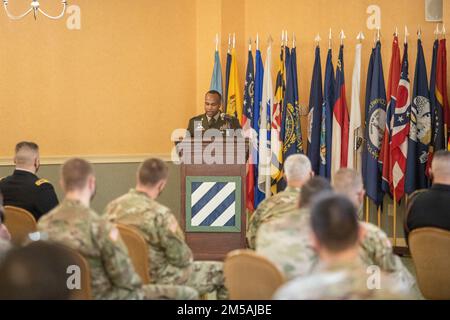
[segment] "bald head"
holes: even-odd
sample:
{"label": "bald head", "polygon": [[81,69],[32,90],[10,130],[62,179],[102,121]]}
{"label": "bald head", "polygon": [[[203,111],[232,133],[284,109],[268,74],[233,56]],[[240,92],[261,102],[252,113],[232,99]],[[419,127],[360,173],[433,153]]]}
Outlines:
{"label": "bald head", "polygon": [[332,185],[335,191],[338,193],[346,196],[352,201],[356,208],[358,208],[361,206],[365,192],[364,190],[362,177],[359,173],[352,169],[340,169],[334,174]]}
{"label": "bald head", "polygon": [[431,169],[433,177],[433,182],[439,184],[450,184],[450,152],[442,150],[437,152],[436,152],[433,158],[432,165]]}
{"label": "bald head", "polygon": [[311,164],[310,160],[305,155],[299,154],[290,155],[286,160],[284,164],[284,172],[287,182],[288,186],[293,186],[300,187],[310,179],[313,175]]}
{"label": "bald head", "polygon": [[39,148],[37,144],[33,142],[24,141],[17,144],[15,150],[15,154],[14,161],[17,169],[23,169],[35,172],[39,169]]}

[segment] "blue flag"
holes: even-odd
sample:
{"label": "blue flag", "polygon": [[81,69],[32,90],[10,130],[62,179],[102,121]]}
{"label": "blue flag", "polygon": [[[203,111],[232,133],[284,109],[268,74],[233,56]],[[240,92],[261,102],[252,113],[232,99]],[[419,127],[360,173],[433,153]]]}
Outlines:
{"label": "blue flag", "polygon": [[381,52],[381,44],[378,40],[373,55],[373,68],[369,98],[366,105],[366,121],[364,153],[366,153],[365,160],[365,188],[368,196],[378,206],[383,202],[383,193],[381,189],[382,173],[381,160],[379,157],[382,145],[386,123],[386,93]]}
{"label": "blue flag", "polygon": [[[260,50],[256,50],[255,75],[254,103],[253,108],[254,112],[253,116],[252,127],[255,130],[256,134],[259,134],[260,124],[260,114],[262,98],[263,91],[264,69],[263,63]],[[254,208],[258,207],[259,203],[265,199],[265,194],[259,190],[258,185],[258,175],[259,153],[257,150],[254,163]],[[259,136],[255,145],[257,148],[259,145]]]}
{"label": "blue flag", "polygon": [[438,150],[446,149],[446,143],[444,133],[444,122],[443,109],[438,101],[436,93],[437,89],[437,65],[439,44],[439,40],[435,40],[433,48],[432,65],[430,80],[430,103],[432,118],[432,141],[430,151],[431,156]]}
{"label": "blue flag", "polygon": [[303,153],[303,143],[301,127],[300,116],[299,94],[298,87],[297,65],[297,61],[296,46],[291,51],[291,58],[292,70],[293,82],[294,86],[293,88],[294,92],[295,104],[295,129],[297,141],[296,143],[297,147],[296,153]]}
{"label": "blue flag", "polygon": [[227,53],[226,68],[226,75],[224,93],[223,97],[224,103],[224,113],[228,112],[227,111],[226,108],[227,106],[228,94],[230,75],[232,59],[232,56],[230,52]]}
{"label": "blue flag", "polygon": [[311,162],[313,171],[318,175],[320,166],[320,138],[321,132],[322,110],[323,97],[322,86],[322,74],[320,54],[320,47],[317,45],[315,52],[315,60],[311,84],[309,106],[310,110],[309,114],[308,147],[308,156]]}
{"label": "blue flag", "polygon": [[[367,76],[366,84],[365,105],[365,114],[367,115],[370,103],[370,93],[372,84],[372,80],[374,64],[374,60],[375,48],[372,48],[372,49],[369,61]],[[363,183],[365,187],[367,184],[367,151],[366,144],[364,141],[364,146],[362,154],[362,171]],[[367,128],[367,117],[365,117],[365,128]]]}
{"label": "blue flag", "polygon": [[331,160],[332,138],[332,123],[334,98],[335,80],[334,67],[332,61],[332,49],[328,50],[325,73],[324,92],[322,108],[321,128],[320,139],[320,160],[319,175],[329,179],[331,178]]}
{"label": "blue flag", "polygon": [[410,129],[408,139],[408,148],[405,183],[405,193],[410,194],[416,190],[428,187],[428,180],[426,174],[426,168],[428,157],[428,149],[431,142],[431,111],[428,84],[427,73],[422,44],[420,38],[418,41],[418,48],[416,64],[410,116]]}
{"label": "blue flag", "polygon": [[210,90],[214,90],[218,92],[222,95],[223,95],[222,81],[222,70],[220,60],[219,52],[217,51],[216,50],[215,55],[214,67],[210,86]]}

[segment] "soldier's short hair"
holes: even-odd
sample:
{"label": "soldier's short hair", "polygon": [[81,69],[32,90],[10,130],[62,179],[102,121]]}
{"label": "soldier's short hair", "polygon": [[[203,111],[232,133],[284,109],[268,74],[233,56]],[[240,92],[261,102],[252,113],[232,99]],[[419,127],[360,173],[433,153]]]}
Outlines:
{"label": "soldier's short hair", "polygon": [[432,172],[434,176],[434,177],[439,176],[446,176],[444,177],[450,176],[450,152],[445,150],[439,150],[434,154],[432,162]]}
{"label": "soldier's short hair", "polygon": [[332,252],[338,252],[343,251],[352,247],[358,242],[359,232],[359,226],[357,214],[355,206],[347,197],[333,193],[319,195],[313,202],[311,209],[311,224],[313,232],[321,246]]}
{"label": "soldier's short hair", "polygon": [[20,247],[10,250],[3,259],[0,269],[0,300],[23,300],[62,300],[71,299],[74,292],[67,287],[68,267],[77,265],[76,261],[68,250],[61,245],[44,242],[34,242],[24,247]]}
{"label": "soldier's short hair", "polygon": [[222,99],[222,97],[221,93],[215,90],[209,90],[205,95],[206,98],[206,95],[210,94],[213,95],[217,95],[219,98],[219,103],[221,103]]}
{"label": "soldier's short hair", "polygon": [[35,142],[23,141],[18,143],[17,142],[15,149],[15,153],[18,153],[21,149],[26,148],[30,149],[37,152],[39,151],[39,147]]}
{"label": "soldier's short hair", "polygon": [[88,177],[94,174],[93,166],[87,161],[83,159],[79,158],[73,158],[68,160],[62,165],[61,170],[61,176],[64,187],[66,191],[70,191],[82,189],[87,185]]}
{"label": "soldier's short hair", "polygon": [[138,175],[138,181],[143,185],[150,186],[154,186],[159,182],[168,178],[168,168],[167,164],[163,161],[155,158],[151,158],[144,161],[139,167],[137,177]]}
{"label": "soldier's short hair", "polygon": [[15,158],[14,158],[16,165],[29,165],[33,164],[39,152],[39,147],[36,143],[27,141],[23,141],[16,144],[15,151]]}
{"label": "soldier's short hair", "polygon": [[333,178],[332,184],[336,192],[338,192],[346,195],[350,195],[356,191],[359,191],[363,186],[363,182],[362,177],[356,170],[349,168],[340,168],[335,174]]}
{"label": "soldier's short hair", "polygon": [[284,164],[284,172],[287,180],[302,180],[306,178],[311,173],[312,169],[311,163],[308,157],[302,154],[296,154],[289,156],[286,160]]}
{"label": "soldier's short hair", "polygon": [[303,185],[301,189],[300,196],[299,207],[308,207],[314,199],[314,198],[318,196],[323,192],[331,192],[332,188],[329,181],[322,177],[314,177]]}

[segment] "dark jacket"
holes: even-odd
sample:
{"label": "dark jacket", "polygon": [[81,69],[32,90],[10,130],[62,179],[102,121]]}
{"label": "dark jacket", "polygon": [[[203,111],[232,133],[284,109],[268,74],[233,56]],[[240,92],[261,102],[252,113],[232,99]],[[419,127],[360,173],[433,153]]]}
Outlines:
{"label": "dark jacket", "polygon": [[426,227],[432,227],[450,231],[450,185],[434,184],[429,190],[419,193],[414,199],[407,213],[405,229],[405,236],[407,240],[409,233],[415,229]]}
{"label": "dark jacket", "polygon": [[44,179],[41,179],[31,172],[20,170],[15,170],[13,174],[0,180],[0,191],[2,192],[4,199],[4,205],[15,206],[29,211],[35,218],[37,220],[42,216],[58,205],[58,200],[54,188],[50,182]]}

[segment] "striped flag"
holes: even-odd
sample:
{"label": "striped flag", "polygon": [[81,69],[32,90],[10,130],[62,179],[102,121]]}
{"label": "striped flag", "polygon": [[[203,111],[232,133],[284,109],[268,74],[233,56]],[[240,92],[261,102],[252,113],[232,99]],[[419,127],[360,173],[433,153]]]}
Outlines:
{"label": "striped flag", "polygon": [[360,102],[361,82],[361,59],[362,43],[357,43],[355,51],[355,62],[353,71],[352,86],[352,92],[351,109],[349,129],[349,144],[347,162],[348,160],[347,166],[359,172],[361,167],[360,147],[362,143],[361,120],[361,106]]}
{"label": "striped flag", "polygon": [[284,47],[282,47],[280,55],[279,68],[276,79],[275,100],[273,105],[272,114],[271,137],[271,151],[272,155],[271,168],[271,173],[272,183],[271,190],[272,194],[276,194],[278,191],[278,185],[282,178],[282,165],[283,161],[282,154],[282,145],[281,128],[282,112],[285,90],[285,82],[284,78],[285,74],[284,53]]}
{"label": "striped flag", "polygon": [[321,131],[322,109],[323,100],[322,83],[322,74],[320,54],[320,48],[317,44],[315,51],[315,60],[312,77],[309,103],[310,113],[309,111],[308,150],[308,156],[311,162],[312,170],[317,174],[319,174],[320,162],[320,137]]}
{"label": "striped flag", "polygon": [[341,44],[336,71],[336,84],[335,91],[336,95],[333,110],[332,148],[332,156],[331,169],[332,175],[341,168],[347,168],[349,133],[349,116],[347,106],[345,85],[344,62],[344,58],[343,54],[344,46]]}
{"label": "striped flag", "polygon": [[386,116],[386,123],[382,147],[380,154],[380,158],[382,162],[382,190],[384,193],[391,194],[392,184],[392,175],[390,161],[390,148],[393,120],[393,116],[396,100],[396,96],[400,78],[401,63],[400,58],[400,53],[398,37],[394,36],[392,47],[392,53],[389,72],[387,99]]}
{"label": "striped flag", "polygon": [[267,49],[264,78],[263,83],[263,92],[261,105],[260,118],[259,143],[258,184],[259,190],[265,194],[265,198],[269,198],[271,195],[271,149],[270,145],[271,141],[271,110],[273,103],[273,91],[271,65],[272,58],[271,45],[269,45]]}
{"label": "striped flag", "polygon": [[321,133],[320,136],[320,161],[319,175],[329,179],[331,178],[331,155],[332,133],[332,107],[334,100],[335,77],[334,73],[334,69],[332,61],[332,49],[328,50],[325,73],[324,90],[324,101],[322,107]]}
{"label": "striped flag", "polygon": [[406,165],[406,160],[408,152],[408,136],[410,127],[409,122],[410,102],[410,85],[409,74],[408,51],[408,44],[405,42],[404,47],[401,75],[394,105],[392,105],[393,111],[393,117],[392,136],[390,148],[391,160],[390,164],[391,168],[393,189],[392,192],[396,200],[400,201],[404,194]]}
{"label": "striped flag", "polygon": [[248,54],[248,61],[246,73],[246,78],[244,91],[243,120],[243,128],[245,136],[251,138],[251,147],[248,164],[246,179],[246,207],[249,211],[253,211],[255,209],[253,204],[254,200],[254,186],[255,182],[254,177],[254,153],[255,149],[253,146],[254,140],[258,138],[253,136],[252,125],[254,112],[253,108],[254,104],[254,80],[255,80],[253,55],[250,47]]}

